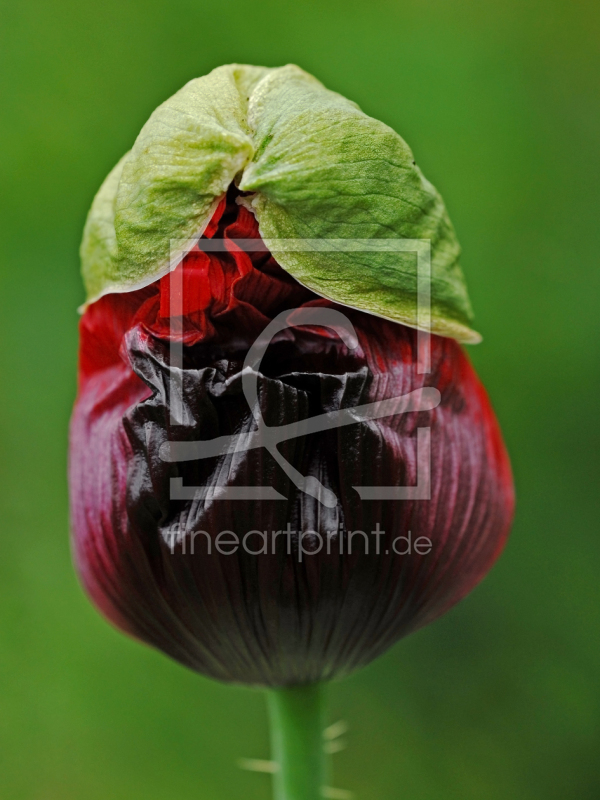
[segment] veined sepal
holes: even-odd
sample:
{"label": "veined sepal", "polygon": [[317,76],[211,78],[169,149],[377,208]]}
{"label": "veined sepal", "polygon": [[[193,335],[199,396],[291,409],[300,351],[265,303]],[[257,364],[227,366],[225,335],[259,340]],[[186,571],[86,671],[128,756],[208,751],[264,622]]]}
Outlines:
{"label": "veined sepal", "polygon": [[94,200],[85,226],[81,255],[88,304],[107,293],[131,291],[151,283],[172,269],[180,260],[171,256],[172,241],[194,243],[204,232],[221,198],[233,182],[245,193],[258,221],[260,234],[282,267],[308,288],[329,299],[413,327],[423,327],[417,313],[417,260],[414,253],[381,251],[276,250],[279,240],[418,240],[431,244],[431,331],[473,344],[481,338],[471,327],[472,311],[459,261],[460,249],[441,196],[419,169],[406,142],[387,125],[364,114],[355,103],[325,88],[319,81],[296,66],[269,68],[235,64],[219,67],[206,76],[191,81],[152,113],[129,153],[113,168]]}

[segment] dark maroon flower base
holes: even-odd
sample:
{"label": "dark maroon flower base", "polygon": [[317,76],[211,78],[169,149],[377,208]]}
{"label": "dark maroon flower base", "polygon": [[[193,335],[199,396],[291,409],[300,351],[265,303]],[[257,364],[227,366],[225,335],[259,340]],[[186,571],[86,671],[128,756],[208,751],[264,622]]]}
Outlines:
{"label": "dark maroon flower base", "polygon": [[[224,239],[226,253],[191,252],[180,267],[184,288],[183,371],[170,363],[169,275],[142,290],[105,296],[88,307],[81,321],[80,386],[72,420],[70,460],[71,512],[75,559],[84,587],[100,610],[118,627],[199,672],[224,681],[267,686],[311,683],[344,674],[371,661],[402,637],[438,617],[469,592],[488,571],[505,543],[513,511],[513,488],[509,462],[489,400],[462,349],[453,339],[431,336],[432,372],[419,376],[416,366],[416,330],[323,300],[296,282],[265,250],[243,253],[231,239],[259,237],[256,221],[231,192],[216,213],[204,237]],[[242,390],[241,369],[248,349],[270,320],[284,310],[303,306],[339,308],[357,329],[360,347],[350,352],[331,329],[299,326],[279,334],[265,354],[258,383],[261,411],[268,425],[277,426],[312,416],[402,395],[428,385],[439,389],[442,399],[438,408],[340,427],[283,442],[279,452],[303,475],[315,477],[339,498],[332,509],[296,488],[266,450],[258,449],[181,463],[163,462],[158,451],[165,442],[202,440],[252,430],[255,423]],[[414,485],[417,481],[417,427],[431,428],[431,500],[361,500],[354,485]],[[171,499],[171,478],[181,478],[183,486],[271,486],[286,500]],[[214,542],[221,531],[233,531],[240,539],[251,530],[267,531],[268,553],[258,553],[265,541],[256,533],[232,554],[219,553]],[[168,395],[174,370],[182,385],[186,424],[171,424]],[[410,531],[412,540],[427,536],[432,546],[427,554],[394,552],[394,541]],[[317,553],[301,552],[319,547],[310,530],[330,542]],[[278,537],[272,548],[272,533],[288,529],[296,533]]]}

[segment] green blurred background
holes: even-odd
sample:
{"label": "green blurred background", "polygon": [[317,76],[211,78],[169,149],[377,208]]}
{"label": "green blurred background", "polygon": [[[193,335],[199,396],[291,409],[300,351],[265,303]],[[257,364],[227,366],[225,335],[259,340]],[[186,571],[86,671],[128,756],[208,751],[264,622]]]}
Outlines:
{"label": "green blurred background", "polygon": [[0,6],[1,109],[0,437],[0,798],[21,800],[269,800],[269,777],[237,770],[238,757],[268,757],[266,714],[260,693],[211,683],[113,631],[88,604],[78,585],[70,563],[65,472],[67,423],[75,391],[78,305],[82,300],[77,251],[85,214],[100,181],[127,148],[154,107],[190,79],[232,60],[272,66],[295,62],[403,133],[427,175],[442,190],[464,248],[464,266],[484,343],[469,350],[493,398],[512,457],[519,496],[513,536],[500,562],[480,587],[446,617],[400,644],[364,671],[331,687],[331,718],[350,722],[349,749],[334,757],[335,785],[355,792],[357,800],[583,800],[600,798],[599,668],[600,664],[599,345],[600,7],[587,0],[405,0],[401,2],[239,2],[28,0]]}

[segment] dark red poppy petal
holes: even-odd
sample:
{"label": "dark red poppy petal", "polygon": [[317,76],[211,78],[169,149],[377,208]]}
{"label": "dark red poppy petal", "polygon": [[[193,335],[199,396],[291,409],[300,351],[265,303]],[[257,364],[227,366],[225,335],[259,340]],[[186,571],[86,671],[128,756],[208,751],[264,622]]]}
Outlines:
{"label": "dark red poppy petal", "polygon": [[[75,558],[84,585],[102,612],[118,626],[200,672],[223,680],[264,685],[283,685],[331,678],[369,662],[401,637],[434,619],[465,595],[487,573],[508,535],[514,501],[510,466],[488,398],[461,348],[453,340],[432,336],[432,372],[417,373],[417,334],[412,329],[339,306],[356,328],[360,346],[351,353],[330,329],[297,327],[274,340],[263,360],[258,381],[261,414],[271,427],[402,395],[428,386],[440,390],[442,401],[435,409],[356,423],[281,442],[278,453],[301,475],[313,477],[337,497],[332,509],[298,488],[264,447],[192,461],[164,461],[160,447],[170,442],[207,440],[252,431],[255,424],[243,391],[241,373],[246,352],[266,324],[283,310],[306,306],[336,307],[297,284],[265,250],[249,253],[238,248],[234,240],[259,237],[254,217],[229,194],[204,236],[224,239],[225,253],[191,252],[180,267],[185,299],[183,330],[171,327],[170,276],[140,291],[103,297],[85,312],[81,325],[80,389],[71,425],[70,485]],[[417,451],[419,427],[431,430],[431,500],[361,500],[355,486],[415,485],[419,478]],[[284,499],[255,501],[173,496],[172,478],[183,487],[268,486]],[[233,530],[241,539],[252,530],[269,532],[269,552],[257,554],[262,535],[251,533],[247,545],[229,556],[215,551],[218,534]],[[174,372],[182,387],[183,425],[172,422],[170,394]],[[175,335],[186,345],[183,369],[171,364],[169,342]],[[314,555],[302,553],[302,547],[317,546],[320,538],[331,546]],[[415,552],[414,541],[420,537],[431,542],[430,552]],[[287,539],[272,533],[288,529],[297,532]],[[414,546],[403,555],[409,536]]]}

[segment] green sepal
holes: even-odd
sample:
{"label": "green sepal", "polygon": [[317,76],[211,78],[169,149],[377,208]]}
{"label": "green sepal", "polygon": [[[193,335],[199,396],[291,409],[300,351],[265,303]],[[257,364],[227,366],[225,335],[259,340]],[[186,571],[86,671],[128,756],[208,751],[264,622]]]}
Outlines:
{"label": "green sepal", "polygon": [[217,204],[232,182],[250,195],[246,201],[257,217],[260,234],[279,262],[293,276],[316,293],[347,305],[418,328],[416,254],[412,253],[360,251],[287,250],[278,246],[278,240],[426,240],[431,246],[431,331],[471,343],[481,339],[471,327],[472,313],[459,261],[460,249],[441,196],[420,171],[406,142],[387,125],[364,114],[356,104],[325,88],[320,82],[294,65],[273,69],[229,64],[187,84],[153,113],[127,156],[113,169],[94,201],[87,221],[82,248],[83,271],[89,302],[110,291],[127,291],[152,282],[172,268],[171,244],[195,240],[207,225]]}

